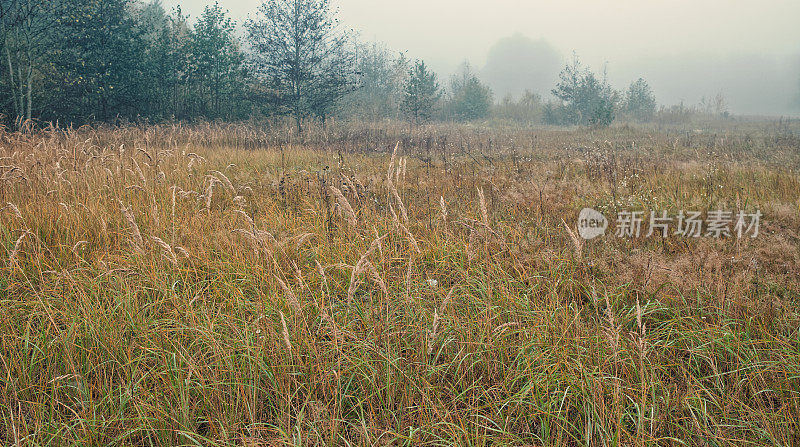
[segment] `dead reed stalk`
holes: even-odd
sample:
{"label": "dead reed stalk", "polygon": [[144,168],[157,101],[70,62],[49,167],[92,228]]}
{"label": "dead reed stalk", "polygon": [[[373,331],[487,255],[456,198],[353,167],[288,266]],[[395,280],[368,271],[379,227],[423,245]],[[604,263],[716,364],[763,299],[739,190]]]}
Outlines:
{"label": "dead reed stalk", "polygon": [[135,251],[139,253],[144,253],[144,242],[141,233],[133,215],[129,209],[120,201],[121,210],[130,227],[132,245],[133,245]]}

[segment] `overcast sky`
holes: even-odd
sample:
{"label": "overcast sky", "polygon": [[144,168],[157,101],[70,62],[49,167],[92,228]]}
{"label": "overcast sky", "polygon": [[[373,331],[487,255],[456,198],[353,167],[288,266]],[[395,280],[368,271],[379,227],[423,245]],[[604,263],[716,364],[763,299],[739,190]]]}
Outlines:
{"label": "overcast sky", "polygon": [[[688,60],[695,65],[690,70],[697,70],[698,60],[709,59],[711,65],[730,70],[739,59],[765,63],[764,70],[783,70],[781,83],[788,87],[794,69],[794,90],[790,96],[796,95],[800,68],[800,0],[492,0],[488,1],[466,0],[332,0],[344,25],[359,31],[362,39],[383,42],[391,49],[406,50],[411,58],[423,58],[444,75],[466,59],[479,68],[485,63],[488,51],[498,40],[518,32],[533,39],[544,39],[565,57],[576,51],[584,61],[598,70],[607,62],[612,81],[629,82],[640,66],[643,73],[665,78],[665,82],[655,81],[653,88],[668,100],[696,101],[698,87],[688,88],[684,96],[669,83],[680,71],[679,65]],[[260,0],[219,0],[239,23],[257,10]],[[180,3],[185,12],[197,17],[205,5],[213,2],[202,0],[161,0],[167,8]],[[758,67],[745,67],[747,72],[743,77],[749,79],[758,78]],[[712,77],[735,78],[735,73],[714,73]],[[736,79],[730,85],[740,85],[743,81]],[[667,73],[662,73],[662,65],[667,65]],[[732,100],[732,109],[738,101]]]}

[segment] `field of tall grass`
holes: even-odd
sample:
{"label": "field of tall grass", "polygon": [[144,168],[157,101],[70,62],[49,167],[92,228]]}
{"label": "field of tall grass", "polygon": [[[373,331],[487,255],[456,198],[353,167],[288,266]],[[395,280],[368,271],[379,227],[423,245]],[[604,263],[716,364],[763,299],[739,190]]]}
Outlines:
{"label": "field of tall grass", "polygon": [[[0,327],[0,444],[25,446],[322,445],[604,446],[657,445],[717,446],[800,445],[800,123],[762,123],[699,129],[618,127],[606,130],[490,129],[476,126],[332,125],[298,136],[249,124],[60,129],[0,134]],[[759,210],[764,215],[757,238],[602,237],[586,242],[576,235],[577,212],[589,206],[613,218],[619,210]]]}

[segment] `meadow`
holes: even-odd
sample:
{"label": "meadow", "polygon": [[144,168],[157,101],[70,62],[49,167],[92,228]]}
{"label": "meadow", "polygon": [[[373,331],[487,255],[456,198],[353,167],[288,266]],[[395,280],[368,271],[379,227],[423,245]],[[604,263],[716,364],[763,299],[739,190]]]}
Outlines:
{"label": "meadow", "polygon": [[[340,124],[309,128],[301,138],[282,126],[200,124],[78,128],[0,133],[0,321],[0,444],[29,446],[318,445],[601,446],[656,445],[660,446],[800,445],[800,122],[762,122],[688,126],[615,126],[609,129],[527,129],[462,125]],[[577,235],[576,219],[584,206],[614,217],[619,210],[758,210],[764,214],[758,237],[615,237],[612,233],[586,242]]]}

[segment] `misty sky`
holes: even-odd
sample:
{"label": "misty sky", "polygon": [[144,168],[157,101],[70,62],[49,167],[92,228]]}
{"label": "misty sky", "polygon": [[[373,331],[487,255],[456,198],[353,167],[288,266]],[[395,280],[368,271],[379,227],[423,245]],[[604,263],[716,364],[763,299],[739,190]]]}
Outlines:
{"label": "misty sky", "polygon": [[[390,49],[406,50],[410,58],[423,58],[442,75],[448,75],[465,59],[480,70],[486,63],[490,49],[501,39],[519,33],[536,41],[545,40],[565,61],[575,50],[585,63],[598,71],[607,63],[609,78],[620,89],[639,76],[644,76],[651,84],[660,102],[669,104],[681,101],[691,104],[722,91],[734,112],[783,114],[792,111],[791,101],[797,99],[800,80],[800,0],[786,0],[549,0],[410,0],[398,1],[332,0],[344,26],[357,30],[363,40],[384,42]],[[219,0],[239,23],[257,10],[260,0]],[[185,12],[197,17],[209,0],[161,0],[167,8],[180,3]],[[532,89],[545,93],[549,87],[535,85]],[[800,106],[795,106],[795,114],[800,113]]]}

